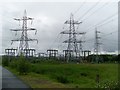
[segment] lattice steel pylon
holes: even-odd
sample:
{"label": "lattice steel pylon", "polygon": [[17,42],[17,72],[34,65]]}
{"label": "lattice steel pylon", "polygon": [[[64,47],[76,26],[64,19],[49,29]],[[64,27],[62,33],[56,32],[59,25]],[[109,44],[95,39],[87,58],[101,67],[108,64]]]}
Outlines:
{"label": "lattice steel pylon", "polygon": [[[37,41],[39,40],[35,39],[28,38],[28,31],[34,30],[32,31],[38,31],[34,28],[28,28],[28,22],[27,24],[28,20],[31,20],[32,23],[33,18],[27,17],[27,13],[25,9],[23,17],[20,19],[13,18],[15,19],[13,20],[16,20],[20,22],[21,20],[22,22],[22,28],[20,29],[11,29],[11,31],[17,31],[15,32],[19,31],[23,32],[21,33],[21,37],[18,39],[11,40],[13,44],[14,41],[20,41],[18,53],[18,55],[23,54],[27,55],[28,51],[27,50],[25,54],[24,51],[25,50],[29,49],[29,45],[28,41],[35,41],[39,42]],[[35,33],[36,35],[36,32]]]}
{"label": "lattice steel pylon", "polygon": [[95,47],[94,52],[97,56],[99,54],[100,50],[100,45],[103,43],[100,43],[100,41],[101,37],[97,34],[102,33],[96,29],[98,28],[95,28]]}
{"label": "lattice steel pylon", "polygon": [[69,39],[64,41],[63,43],[68,43],[67,49],[67,53],[66,58],[67,56],[67,63],[69,61],[72,55],[71,56],[71,52],[73,52],[73,57],[80,57],[80,53],[78,47],[78,43],[82,42],[80,41],[78,41],[76,35],[85,34],[85,32],[81,32],[80,34],[80,32],[76,32],[75,24],[76,25],[78,25],[82,23],[83,22],[75,21],[72,13],[71,12],[70,19],[71,20],[67,20],[65,23],[65,24],[69,24],[69,31],[64,31],[60,33],[63,34],[68,34],[69,35]]}
{"label": "lattice steel pylon", "polygon": [[98,54],[100,53],[100,45],[103,43],[100,43],[101,36],[100,38],[99,34],[102,33],[96,29],[98,28],[95,28],[95,43],[94,54],[96,54],[96,62],[100,61],[99,60]]}

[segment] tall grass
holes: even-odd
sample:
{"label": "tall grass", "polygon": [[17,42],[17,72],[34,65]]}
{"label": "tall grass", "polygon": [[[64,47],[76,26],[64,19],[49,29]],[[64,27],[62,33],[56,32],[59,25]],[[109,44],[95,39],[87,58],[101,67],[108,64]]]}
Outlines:
{"label": "tall grass", "polygon": [[100,82],[106,81],[108,80],[113,81],[117,81],[118,73],[117,69],[118,69],[117,65],[115,64],[83,64],[85,65],[81,64],[78,65],[74,64],[61,64],[57,65],[53,64],[54,65],[44,64],[45,65],[41,64],[33,64],[32,67],[32,72],[45,75],[54,80],[61,83],[68,84],[72,84],[79,85],[81,87],[92,87],[96,86],[96,75],[99,74],[100,78]]}
{"label": "tall grass", "polygon": [[[107,82],[109,83],[111,81],[118,81],[118,65],[116,64],[83,64],[69,64],[61,63],[60,61],[54,60],[46,60],[34,62],[34,60],[30,63],[26,58],[21,56],[20,58],[15,58],[11,60],[6,59],[6,62],[5,59],[3,63],[6,67],[7,66],[13,69],[14,69],[21,74],[26,74],[30,72],[40,75],[43,75],[47,77],[51,80],[55,82],[61,83],[67,85],[72,85],[73,87],[88,88],[94,88],[99,85],[101,86],[100,88],[104,86],[106,84],[102,82]],[[99,84],[96,80],[97,75],[99,75]],[[112,83],[111,82],[110,87],[117,87]],[[35,63],[32,63],[33,62]]]}

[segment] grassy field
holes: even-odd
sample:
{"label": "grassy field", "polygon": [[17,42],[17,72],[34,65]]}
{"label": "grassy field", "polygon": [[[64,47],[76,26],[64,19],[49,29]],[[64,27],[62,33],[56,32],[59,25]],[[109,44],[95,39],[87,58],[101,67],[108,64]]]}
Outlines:
{"label": "grassy field", "polygon": [[8,68],[8,69],[14,73],[33,88],[93,88],[97,87],[96,76],[99,75],[99,84],[103,86],[106,82],[110,82],[113,81],[113,82],[118,80],[118,64],[32,64],[31,67],[31,72],[30,72],[26,75],[19,75],[16,70],[15,70]]}

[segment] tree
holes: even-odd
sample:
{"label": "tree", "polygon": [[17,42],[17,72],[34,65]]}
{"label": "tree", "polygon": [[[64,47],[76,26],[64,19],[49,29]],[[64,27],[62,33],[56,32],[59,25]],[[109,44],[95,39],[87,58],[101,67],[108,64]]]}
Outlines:
{"label": "tree", "polygon": [[21,54],[18,60],[19,60],[18,63],[18,68],[17,66],[19,74],[27,74],[30,70],[30,64],[22,54]]}

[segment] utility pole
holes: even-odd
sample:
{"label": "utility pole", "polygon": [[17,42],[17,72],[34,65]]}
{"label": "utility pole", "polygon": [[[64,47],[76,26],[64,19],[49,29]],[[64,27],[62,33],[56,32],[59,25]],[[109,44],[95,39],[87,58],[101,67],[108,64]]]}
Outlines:
{"label": "utility pole", "polygon": [[[11,29],[11,31],[17,31],[15,32],[20,31],[21,31],[21,37],[17,39],[11,40],[13,44],[14,41],[19,41],[20,42],[19,46],[18,55],[22,55],[21,54],[28,56],[27,55],[30,51],[29,45],[28,41],[35,41],[39,42],[37,41],[39,40],[35,39],[28,38],[28,31],[38,31],[34,28],[28,28],[28,24],[27,26],[29,20],[30,22],[31,20],[31,25],[32,23],[33,18],[27,17],[27,13],[25,9],[23,17],[19,19],[14,18],[14,20],[19,21],[19,22],[22,21],[22,25],[21,29]],[[35,34],[36,34],[36,33],[35,32]]]}
{"label": "utility pole", "polygon": [[98,55],[100,51],[100,45],[103,43],[100,43],[101,36],[100,38],[99,34],[102,33],[96,29],[98,28],[95,28],[95,47],[94,52],[96,55],[96,61],[98,62],[99,61],[98,58],[99,60]]}
{"label": "utility pole", "polygon": [[78,50],[78,45],[79,41],[77,40],[76,35],[84,34],[84,32],[81,33],[77,32],[76,31],[75,25],[78,25],[82,23],[82,22],[75,21],[72,13],[70,16],[70,20],[68,20],[64,23],[69,25],[69,31],[64,31],[60,33],[63,34],[68,34],[68,40],[66,40],[62,43],[68,43],[67,49],[66,52],[67,50],[66,56],[67,62],[71,59],[72,53],[74,58],[75,57],[78,58],[76,57],[80,56],[79,49]]}

